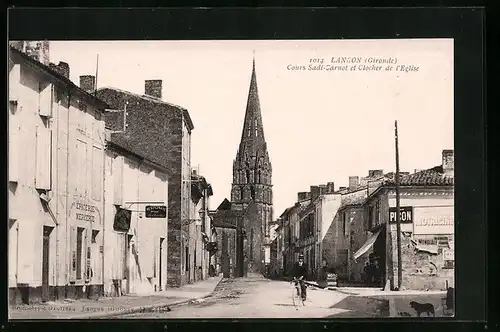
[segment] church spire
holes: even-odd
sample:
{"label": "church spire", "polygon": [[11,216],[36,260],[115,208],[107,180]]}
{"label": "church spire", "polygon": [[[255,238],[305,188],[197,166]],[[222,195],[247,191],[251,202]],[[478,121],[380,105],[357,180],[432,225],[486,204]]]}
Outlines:
{"label": "church spire", "polygon": [[240,145],[240,151],[245,150],[253,155],[257,154],[261,154],[265,152],[265,142],[263,125],[259,99],[256,74],[255,55],[255,50],[253,53],[252,70],[249,90],[242,134]]}

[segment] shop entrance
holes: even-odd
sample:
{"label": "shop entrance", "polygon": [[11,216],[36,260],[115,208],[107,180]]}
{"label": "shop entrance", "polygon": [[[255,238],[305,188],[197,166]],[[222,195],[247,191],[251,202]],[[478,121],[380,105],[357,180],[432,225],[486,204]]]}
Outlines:
{"label": "shop entrance", "polygon": [[373,248],[373,253],[369,257],[370,264],[373,264],[374,268],[373,270],[374,272],[373,285],[376,287],[384,287],[387,276],[386,261],[386,230],[384,225],[381,229],[380,233],[375,242]]}
{"label": "shop entrance", "polygon": [[44,226],[43,229],[43,234],[42,257],[42,302],[45,302],[49,300],[49,259],[50,249],[49,251],[50,245],[50,234],[54,227]]}

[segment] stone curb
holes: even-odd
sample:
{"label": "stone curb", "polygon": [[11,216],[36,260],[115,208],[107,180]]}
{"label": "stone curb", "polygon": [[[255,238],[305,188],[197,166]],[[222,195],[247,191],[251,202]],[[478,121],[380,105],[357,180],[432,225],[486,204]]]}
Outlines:
{"label": "stone curb", "polygon": [[224,278],[220,278],[216,284],[213,290],[206,295],[196,298],[184,299],[176,302],[147,305],[129,308],[122,310],[118,310],[115,312],[105,312],[78,316],[68,317],[68,319],[91,319],[108,318],[132,314],[154,309],[161,309],[167,307],[177,307],[188,303],[197,300],[206,298],[212,295],[215,289],[221,282]]}

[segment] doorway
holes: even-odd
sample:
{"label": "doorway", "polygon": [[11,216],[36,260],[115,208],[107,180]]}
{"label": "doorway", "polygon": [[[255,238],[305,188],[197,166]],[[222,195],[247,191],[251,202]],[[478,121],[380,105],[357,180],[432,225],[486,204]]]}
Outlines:
{"label": "doorway", "polygon": [[163,243],[165,239],[166,238],[161,237],[160,239],[159,252],[159,291],[162,291],[163,281],[162,283],[163,275]]}
{"label": "doorway", "polygon": [[42,302],[45,302],[49,300],[49,275],[50,259],[49,261],[50,253],[50,235],[54,227],[47,226],[43,226],[43,234],[42,257]]}
{"label": "doorway", "polygon": [[125,244],[126,248],[125,249],[125,263],[124,261],[125,267],[124,265],[125,271],[125,276],[124,276],[127,281],[126,284],[126,292],[128,295],[131,291],[132,287],[132,278],[133,274],[131,270],[132,266],[130,262],[130,258],[132,257],[131,252],[131,247],[132,243],[133,235],[129,235],[127,233],[125,239],[126,239]]}

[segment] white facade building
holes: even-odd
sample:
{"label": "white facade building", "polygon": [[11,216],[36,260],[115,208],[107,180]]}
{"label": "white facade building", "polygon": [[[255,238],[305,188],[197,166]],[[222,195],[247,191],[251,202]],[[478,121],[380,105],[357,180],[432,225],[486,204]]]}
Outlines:
{"label": "white facade building", "polygon": [[103,281],[102,271],[103,257],[98,248],[102,245],[103,217],[103,206],[104,123],[101,112],[107,108],[105,104],[76,86],[69,79],[69,65],[62,63],[58,66],[48,66],[11,47],[9,54],[9,189],[9,220],[8,249],[9,293],[10,303],[31,303],[62,298],[89,297],[101,293]]}
{"label": "white facade building", "polygon": [[168,210],[164,217],[148,218],[145,212],[146,206],[166,206],[168,201],[168,183],[165,169],[113,143],[109,142],[107,146],[105,164],[105,192],[106,210],[104,230],[105,234],[104,253],[106,262],[104,274],[104,290],[106,295],[117,296],[125,294],[147,294],[165,289],[167,280],[167,242]]}

